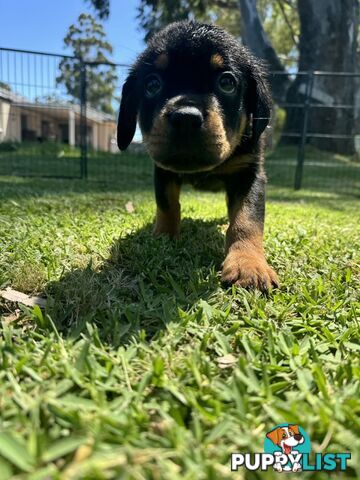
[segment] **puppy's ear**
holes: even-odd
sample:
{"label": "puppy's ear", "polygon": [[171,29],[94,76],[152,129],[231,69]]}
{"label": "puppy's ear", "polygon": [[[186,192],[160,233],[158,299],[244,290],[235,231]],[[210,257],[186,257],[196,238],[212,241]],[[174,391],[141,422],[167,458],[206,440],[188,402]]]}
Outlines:
{"label": "puppy's ear", "polygon": [[280,428],[277,428],[267,433],[266,436],[268,438],[275,444],[273,445],[278,445],[280,444],[279,433]]}
{"label": "puppy's ear", "polygon": [[255,144],[256,143],[270,121],[272,101],[269,86],[266,79],[266,74],[261,65],[256,63],[251,66],[249,91],[250,101],[250,112],[252,115],[252,138]]}
{"label": "puppy's ear", "polygon": [[131,72],[127,78],[123,86],[121,100],[117,129],[117,143],[120,150],[125,150],[131,142],[134,136],[136,128],[138,107],[138,99],[136,93],[136,76],[134,72]]}

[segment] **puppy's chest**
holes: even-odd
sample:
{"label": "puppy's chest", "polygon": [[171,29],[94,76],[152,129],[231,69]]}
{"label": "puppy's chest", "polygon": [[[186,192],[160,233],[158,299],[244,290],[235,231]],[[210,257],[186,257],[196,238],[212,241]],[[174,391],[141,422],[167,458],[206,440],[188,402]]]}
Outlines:
{"label": "puppy's chest", "polygon": [[225,183],[223,178],[218,175],[211,174],[206,172],[207,173],[184,174],[182,177],[184,183],[190,184],[195,188],[201,190],[211,191],[216,192],[224,189]]}
{"label": "puppy's chest", "polygon": [[214,169],[208,172],[202,172],[190,174],[183,174],[182,178],[185,183],[189,183],[196,188],[201,190],[214,191],[223,190],[230,177],[246,178],[246,174],[256,163],[256,157],[252,154],[236,154],[228,160]]}

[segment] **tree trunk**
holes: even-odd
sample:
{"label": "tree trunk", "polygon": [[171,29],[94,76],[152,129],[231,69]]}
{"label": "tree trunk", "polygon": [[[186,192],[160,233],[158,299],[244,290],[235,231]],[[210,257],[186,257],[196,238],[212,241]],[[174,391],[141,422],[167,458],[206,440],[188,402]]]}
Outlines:
{"label": "tree trunk", "polygon": [[[358,0],[298,0],[298,8],[300,19],[301,30],[299,50],[299,71],[308,71],[319,70],[329,72],[356,72],[356,55],[359,14]],[[319,105],[346,105],[354,107],[357,82],[355,78],[343,76],[315,76],[314,79],[311,103]],[[347,109],[343,108],[311,107],[309,114],[308,132],[320,134],[354,135],[355,117],[354,108]],[[322,149],[345,154],[354,154],[354,139],[310,138],[310,143]],[[293,103],[303,103],[306,90],[306,77],[298,76],[289,89],[286,102]],[[289,132],[300,133],[303,119],[303,110],[299,108],[288,108],[285,130]]]}
{"label": "tree trunk", "polygon": [[[357,34],[359,22],[359,9],[358,0],[298,0],[298,7],[301,31],[299,49],[299,59],[298,70],[306,72],[316,70],[331,72],[357,72],[356,64]],[[244,43],[256,55],[265,60],[272,71],[286,72],[264,30],[258,13],[256,0],[238,0],[243,26],[242,30]],[[321,105],[343,105],[354,106],[358,82],[355,78],[342,76],[315,76],[314,81],[311,103]],[[355,109],[318,107],[312,107],[309,113],[308,132],[320,134],[351,135],[355,133]],[[306,90],[306,76],[299,76],[292,83],[287,75],[269,76],[275,101],[280,104],[285,98],[288,103],[304,103]],[[345,154],[354,154],[354,139],[310,138],[310,142],[319,148]],[[303,124],[304,112],[302,108],[288,107],[284,132],[301,134]],[[298,144],[299,138],[283,137],[282,142]]]}
{"label": "tree trunk", "polygon": [[273,96],[276,102],[280,103],[284,101],[286,97],[286,93],[290,85],[289,77],[285,75],[286,71],[280,60],[267,35],[263,28],[257,9],[257,0],[239,0],[239,6],[241,15],[242,27],[242,38],[244,45],[248,47],[256,56],[266,61],[268,68],[272,71],[282,72],[285,74],[275,75],[270,75],[269,79],[272,89]]}

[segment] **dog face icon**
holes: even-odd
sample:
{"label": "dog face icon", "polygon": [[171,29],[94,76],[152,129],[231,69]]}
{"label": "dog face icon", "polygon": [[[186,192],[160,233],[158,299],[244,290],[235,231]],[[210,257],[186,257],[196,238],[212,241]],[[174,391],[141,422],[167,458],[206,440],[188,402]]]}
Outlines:
{"label": "dog face icon", "polygon": [[[276,445],[280,447],[283,453],[287,455],[299,453],[293,448],[300,444],[304,443],[304,436],[300,433],[298,425],[289,425],[282,427],[278,427],[267,433],[266,436],[269,439]],[[279,471],[291,469],[289,468],[282,468],[281,464],[276,463],[274,465],[274,469]],[[299,471],[301,468],[300,464],[296,463],[293,466],[292,471]]]}
{"label": "dog face icon", "polygon": [[299,427],[296,425],[288,425],[288,427],[278,427],[270,432],[266,435],[273,443],[281,448],[283,453],[288,454],[292,452],[293,448],[300,444],[304,442],[304,437],[299,431]]}

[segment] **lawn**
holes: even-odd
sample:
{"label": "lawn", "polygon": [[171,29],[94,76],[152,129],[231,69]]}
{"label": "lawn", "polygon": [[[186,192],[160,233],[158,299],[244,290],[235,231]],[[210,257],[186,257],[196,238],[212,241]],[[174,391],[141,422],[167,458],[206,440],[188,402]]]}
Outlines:
{"label": "lawn", "polygon": [[[268,258],[281,277],[281,288],[267,296],[241,289],[224,289],[218,284],[226,224],[224,195],[195,192],[187,187],[182,195],[183,229],[180,240],[154,239],[151,234],[154,206],[150,173],[132,179],[132,156],[119,157],[129,168],[111,182],[10,177],[0,176],[0,286],[47,297],[47,309],[21,307],[0,299],[2,326],[0,343],[0,479],[80,479],[125,479],[194,480],[279,478],[274,473],[230,473],[230,452],[262,452],[265,433],[278,424],[291,421],[302,426],[312,439],[313,452],[352,452],[349,471],[335,474],[337,479],[360,478],[359,327],[359,208],[357,199],[335,193],[306,190],[296,193],[290,189],[269,185],[265,242]],[[329,473],[293,474],[291,478],[328,479]]]}
{"label": "lawn", "polygon": [[[48,142],[42,143],[31,142],[19,144],[0,144],[0,175],[14,175],[29,176],[75,178],[81,178],[81,169],[80,150],[66,145]],[[305,149],[306,154],[303,172],[302,187],[313,191],[331,192],[342,194],[360,195],[360,159],[356,156],[347,156],[320,151],[309,145]],[[136,184],[142,188],[146,182],[150,187],[152,179],[152,165],[147,155],[136,153],[117,154],[94,152],[89,151],[87,163],[88,179],[93,180],[109,181],[115,178],[126,186],[130,176],[132,180],[131,189]],[[294,146],[280,146],[268,151],[267,162],[267,173],[271,184],[275,186],[293,188],[297,162],[298,148]]]}

